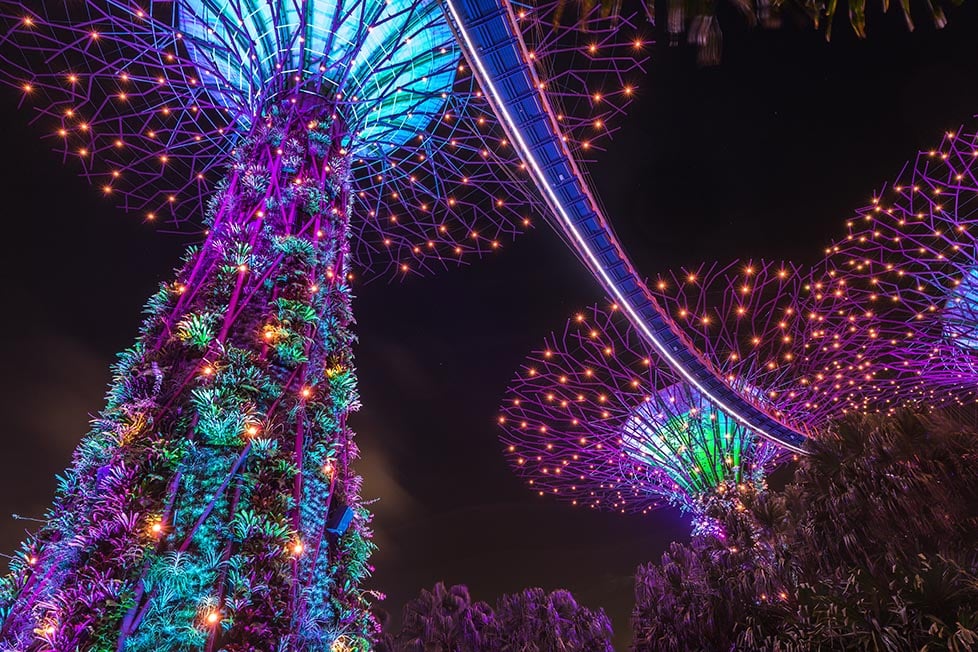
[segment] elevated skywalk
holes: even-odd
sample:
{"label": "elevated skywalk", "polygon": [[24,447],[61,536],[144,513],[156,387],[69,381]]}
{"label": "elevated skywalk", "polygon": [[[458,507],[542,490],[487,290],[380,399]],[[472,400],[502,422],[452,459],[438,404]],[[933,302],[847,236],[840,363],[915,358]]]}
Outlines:
{"label": "elevated skywalk", "polygon": [[552,212],[550,221],[564,233],[595,276],[650,344],[677,373],[728,414],[758,434],[796,452],[804,453],[805,435],[769,414],[722,380],[712,366],[681,335],[647,290],[602,213],[560,132],[556,118],[543,92],[516,24],[511,5],[504,0],[441,0],[466,58],[509,138],[525,163]]}

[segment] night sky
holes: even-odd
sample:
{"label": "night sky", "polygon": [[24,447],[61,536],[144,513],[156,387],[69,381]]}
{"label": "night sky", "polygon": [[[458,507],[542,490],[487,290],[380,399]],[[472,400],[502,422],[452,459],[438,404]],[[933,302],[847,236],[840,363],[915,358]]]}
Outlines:
{"label": "night sky", "polygon": [[[604,607],[614,621],[618,649],[627,648],[634,568],[658,557],[670,541],[688,538],[688,522],[669,509],[644,517],[599,513],[537,497],[506,469],[497,436],[496,408],[521,360],[576,310],[602,299],[596,284],[555,234],[538,219],[537,228],[485,260],[433,277],[355,285],[359,341],[357,352],[363,408],[354,421],[363,455],[359,467],[375,516],[374,587],[389,594],[381,606],[397,615],[405,601],[438,580],[469,585],[475,598],[489,600],[524,587],[568,588],[586,605]],[[896,10],[886,17],[871,15],[869,40],[860,43],[840,23],[832,43],[802,27],[767,31],[727,28],[723,65],[702,70],[690,48],[656,47],[636,105],[599,161],[589,167],[595,188],[627,249],[645,275],[704,260],[751,256],[813,261],[824,244],[842,233],[842,222],[920,150],[938,144],[943,130],[956,129],[978,110],[978,2],[969,0],[939,32],[920,14],[917,33],[907,33]],[[53,494],[55,474],[64,468],[91,415],[100,409],[113,355],[133,342],[144,301],[169,274],[186,242],[161,234],[108,204],[41,142],[10,90],[0,93],[4,237],[0,241],[3,265],[0,405],[6,449],[0,460],[0,551],[14,550],[27,524],[8,515],[40,516]]]}

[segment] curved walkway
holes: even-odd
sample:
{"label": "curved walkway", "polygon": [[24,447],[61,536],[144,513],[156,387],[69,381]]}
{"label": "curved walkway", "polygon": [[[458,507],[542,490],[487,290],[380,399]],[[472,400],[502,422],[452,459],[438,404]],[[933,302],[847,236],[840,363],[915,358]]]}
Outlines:
{"label": "curved walkway", "polygon": [[568,148],[560,137],[555,117],[538,85],[539,81],[533,68],[527,64],[527,52],[516,28],[510,3],[497,0],[441,0],[469,63],[509,138],[526,164],[552,212],[552,223],[565,234],[608,294],[616,301],[638,330],[678,374],[729,415],[756,433],[793,451],[803,453],[806,437],[799,428],[793,428],[768,414],[723,381],[704,358],[685,340],[647,290],[602,213]]}

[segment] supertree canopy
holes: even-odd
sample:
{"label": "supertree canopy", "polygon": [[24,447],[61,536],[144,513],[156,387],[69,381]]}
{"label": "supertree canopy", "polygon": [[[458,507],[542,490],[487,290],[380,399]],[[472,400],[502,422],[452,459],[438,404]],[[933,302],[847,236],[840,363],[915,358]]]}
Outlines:
{"label": "supertree canopy", "polygon": [[811,433],[841,407],[834,395],[825,397],[821,389],[821,379],[810,373],[811,361],[808,344],[809,324],[817,321],[817,316],[806,310],[804,289],[811,271],[788,261],[747,260],[702,264],[659,275],[650,281],[649,288],[655,298],[672,316],[680,335],[748,399],[758,403],[800,432]]}
{"label": "supertree canopy", "polygon": [[[369,514],[359,500],[360,480],[351,467],[358,453],[346,418],[358,407],[350,285],[353,266],[398,274],[420,271],[500,246],[500,236],[524,228],[537,202],[520,163],[469,73],[441,7],[428,0],[201,1],[50,1],[42,7],[4,0],[3,77],[34,108],[36,121],[106,194],[168,229],[196,223],[204,236],[149,302],[137,343],[120,356],[105,407],[79,446],[41,528],[25,542],[0,590],[0,648],[24,650],[368,650],[372,627],[362,582],[369,573]],[[534,89],[568,110],[558,116],[571,151],[586,151],[632,92],[620,76],[641,59],[641,38],[626,24],[586,11],[561,23],[558,4],[522,8],[513,17],[541,75],[555,64],[579,61]],[[598,92],[586,85],[610,73],[618,86]],[[578,28],[587,29],[584,46],[572,38]]]}
{"label": "supertree canopy", "polygon": [[857,338],[851,338],[849,326],[830,305],[823,304],[824,292],[812,291],[814,270],[786,262],[747,260],[724,264],[706,264],[659,276],[650,283],[650,291],[673,316],[682,337],[733,384],[738,384],[745,398],[769,405],[768,410],[799,431],[815,436],[835,419],[851,412],[869,412],[898,399],[904,386],[877,378],[873,353]]}
{"label": "supertree canopy", "polygon": [[672,316],[681,338],[731,381],[741,377],[754,379],[777,416],[800,432],[813,434],[846,413],[891,413],[900,407],[922,410],[973,403],[978,397],[978,371],[975,344],[978,339],[978,246],[973,235],[978,207],[978,142],[973,134],[948,131],[940,147],[920,153],[894,183],[846,222],[847,237],[826,249],[824,259],[810,269],[765,261],[744,261],[729,265],[705,265],[658,277],[649,284],[650,292]]}
{"label": "supertree canopy", "polygon": [[828,319],[824,334],[847,340],[845,350],[827,348],[825,354],[835,366],[844,364],[846,351],[858,349],[874,361],[873,380],[882,387],[899,387],[899,400],[891,399],[882,407],[890,409],[904,403],[930,406],[971,404],[978,396],[978,248],[974,232],[978,222],[978,138],[972,132],[947,132],[939,147],[920,153],[891,186],[878,194],[846,224],[847,236],[826,250],[826,261],[817,267],[811,284],[811,300]]}
{"label": "supertree canopy", "polygon": [[735,501],[739,492],[763,489],[765,475],[786,453],[775,444],[759,437],[710,403],[694,388],[682,382],[642,339],[614,303],[608,311],[596,307],[571,319],[562,333],[549,338],[544,349],[534,353],[513,382],[499,418],[507,454],[514,467],[540,495],[552,495],[578,505],[617,511],[646,513],[665,503],[693,512],[697,531],[711,525],[706,508],[715,500]]}

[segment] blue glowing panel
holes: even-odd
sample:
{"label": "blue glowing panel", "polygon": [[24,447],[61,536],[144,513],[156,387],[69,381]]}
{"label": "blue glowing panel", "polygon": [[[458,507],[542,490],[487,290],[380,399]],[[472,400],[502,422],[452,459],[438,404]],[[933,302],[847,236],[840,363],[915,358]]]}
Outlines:
{"label": "blue glowing panel", "polygon": [[182,38],[200,74],[200,81],[218,103],[245,120],[262,114],[269,101],[299,87],[303,94],[322,98],[334,106],[353,137],[356,156],[378,157],[406,143],[439,118],[447,96],[452,89],[460,55],[440,6],[433,0],[212,0],[181,0],[178,5],[178,19]]}
{"label": "blue glowing panel", "polygon": [[972,268],[965,273],[959,285],[952,289],[946,303],[943,314],[944,322],[944,334],[955,342],[960,347],[972,350],[978,350],[978,269]]}

